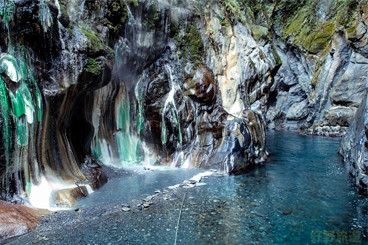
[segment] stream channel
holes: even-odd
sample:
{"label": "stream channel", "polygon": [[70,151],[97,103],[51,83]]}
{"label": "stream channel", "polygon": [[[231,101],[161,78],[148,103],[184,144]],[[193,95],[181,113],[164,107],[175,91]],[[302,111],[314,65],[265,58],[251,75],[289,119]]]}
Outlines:
{"label": "stream channel", "polygon": [[[268,131],[267,142],[269,156],[266,162],[249,170],[246,174],[238,176],[229,176],[215,172],[211,176],[202,178],[201,183],[208,184],[191,188],[180,187],[173,189],[168,188],[206,170],[157,168],[153,171],[136,170],[129,177],[113,179],[98,191],[79,201],[77,209],[62,211],[43,217],[39,227],[33,231],[9,243],[12,244],[189,244],[367,244],[368,203],[366,198],[358,194],[347,171],[342,158],[337,152],[340,139],[305,136],[301,136],[294,132],[282,131]],[[144,209],[141,205],[147,197],[151,198],[149,208]],[[129,212],[122,212],[122,204],[131,207]]]}

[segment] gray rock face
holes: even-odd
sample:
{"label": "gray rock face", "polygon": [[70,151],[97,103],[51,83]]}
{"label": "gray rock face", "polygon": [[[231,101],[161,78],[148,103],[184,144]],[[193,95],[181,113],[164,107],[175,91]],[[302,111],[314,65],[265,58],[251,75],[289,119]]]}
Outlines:
{"label": "gray rock face", "polygon": [[354,176],[356,185],[361,188],[362,192],[367,196],[368,178],[368,113],[368,103],[367,94],[364,95],[363,101],[357,111],[354,119],[345,137],[341,141],[339,149],[339,153],[343,156],[345,161],[352,176]]}
{"label": "gray rock face", "polygon": [[[360,103],[365,90],[365,81],[368,67],[366,58],[361,54],[356,52],[349,46],[349,42],[341,33],[337,32],[332,36],[331,53],[325,59],[323,64],[317,72],[313,70],[316,65],[317,55],[308,55],[295,49],[291,52],[291,48],[280,40],[277,43],[277,50],[283,63],[275,77],[275,84],[271,87],[266,108],[266,112],[267,122],[271,128],[286,128],[303,130],[310,128],[306,133],[310,134],[314,132],[319,135],[325,135],[322,132],[330,131],[330,135],[342,135],[345,131],[340,129],[349,126],[351,122],[357,107]],[[321,129],[325,126],[329,126],[329,130],[325,129]],[[256,103],[265,103],[260,100]],[[320,130],[315,127],[320,126]],[[340,126],[340,128],[335,128],[335,126]]]}
{"label": "gray rock face", "polygon": [[340,105],[351,106],[359,106],[361,102],[365,92],[365,88],[366,80],[368,69],[368,60],[359,53],[353,53],[350,59],[350,62],[346,68],[345,72],[340,79],[333,87],[330,94],[332,100],[334,104]]}
{"label": "gray rock face", "polygon": [[353,119],[356,111],[357,109],[353,107],[349,107],[335,106],[337,107],[332,107],[328,109],[324,110],[320,121],[320,126],[349,126]]}
{"label": "gray rock face", "polygon": [[286,118],[289,120],[300,120],[307,117],[308,113],[308,100],[304,99],[306,100],[304,100],[300,102],[293,103],[290,107],[286,115]]}
{"label": "gray rock face", "polygon": [[[295,18],[290,20],[294,23],[273,24],[275,47],[283,64],[274,77],[274,83],[271,87],[266,100],[262,98],[257,100],[252,106],[266,112],[267,122],[270,128],[292,128],[320,134],[323,126],[327,126],[331,130],[338,129],[336,135],[344,132],[339,129],[349,126],[355,109],[360,105],[364,93],[367,70],[367,44],[366,9],[364,4],[359,4],[348,11],[355,14],[349,26],[349,30],[342,28],[338,29],[331,24],[331,31],[326,32],[325,27],[320,27],[325,30],[305,35],[307,23],[301,24],[304,17],[302,17],[303,8],[299,9],[301,19]],[[329,15],[323,12],[334,11],[332,3],[331,10],[320,11],[322,17],[315,18],[316,23],[324,23],[328,21]],[[276,20],[286,16],[283,11],[275,12],[269,18]],[[288,7],[281,3],[282,9]],[[276,3],[275,9],[279,8]],[[340,113],[336,108],[340,108]]]}

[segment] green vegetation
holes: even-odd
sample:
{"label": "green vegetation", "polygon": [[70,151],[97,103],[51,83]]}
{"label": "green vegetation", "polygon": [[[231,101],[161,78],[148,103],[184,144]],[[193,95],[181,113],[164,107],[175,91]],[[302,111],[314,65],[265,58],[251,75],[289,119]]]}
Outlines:
{"label": "green vegetation", "polygon": [[276,49],[274,44],[272,42],[272,49],[274,57],[276,61],[276,65],[279,66],[283,65],[282,64],[282,61]]}
{"label": "green vegetation", "polygon": [[93,74],[97,76],[101,74],[101,69],[99,65],[98,64],[95,59],[91,58],[88,58],[88,60],[87,64],[85,68],[86,71]]}
{"label": "green vegetation", "polygon": [[99,50],[104,50],[105,48],[105,46],[101,41],[96,31],[95,31],[88,27],[83,25],[79,25],[80,28],[83,33],[88,39],[90,41],[89,48],[96,51]]}
{"label": "green vegetation", "polygon": [[196,64],[200,63],[203,55],[204,49],[204,45],[202,41],[201,36],[196,27],[195,24],[188,24],[187,26],[185,35],[183,48],[185,57],[189,57],[190,55],[190,60],[195,64]]}
{"label": "green vegetation", "polygon": [[68,19],[70,19],[69,14],[68,15],[66,4],[67,6],[67,2],[66,0],[62,0],[58,3],[60,3],[60,8],[61,14],[67,18]]}
{"label": "green vegetation", "polygon": [[[177,41],[178,45],[179,53],[179,59],[185,58],[190,61],[196,66],[202,62],[202,57],[204,53],[204,45],[200,34],[195,24],[188,22],[185,28],[185,33],[183,29],[184,27],[179,25],[177,22],[172,22],[172,27],[171,31],[173,36],[173,39]],[[182,32],[180,36],[180,34],[180,28]]]}
{"label": "green vegetation", "polygon": [[317,84],[318,80],[318,78],[322,70],[321,68],[316,71],[318,72],[315,72],[313,77],[311,81],[311,85],[315,88]]}
{"label": "green vegetation", "polygon": [[158,10],[155,2],[151,2],[151,3],[148,10],[147,24],[147,28],[149,31],[153,31],[156,30],[156,24],[157,20],[159,20]]}
{"label": "green vegetation", "polygon": [[130,0],[130,4],[131,2],[135,7],[139,6],[139,4],[137,0]]}
{"label": "green vegetation", "polygon": [[69,34],[69,39],[72,39],[73,35],[73,30],[69,27],[68,29],[67,27]]}
{"label": "green vegetation", "polygon": [[109,2],[107,16],[107,20],[105,19],[103,24],[113,31],[114,34],[119,34],[119,33],[123,26],[129,16],[129,6],[133,5],[135,7],[139,6],[139,4],[137,0],[121,0],[119,1],[113,1]]}
{"label": "green vegetation", "polygon": [[179,32],[179,23],[177,21],[173,20],[172,19],[170,26],[170,32],[172,37],[179,43],[180,43]]}
{"label": "green vegetation", "polygon": [[237,21],[245,23],[247,22],[246,16],[242,10],[244,7],[245,6],[241,6],[239,2],[236,0],[220,0],[220,2],[224,7],[225,12],[224,15],[225,15],[224,18],[221,18],[225,26],[229,25],[228,21],[232,22],[233,24],[236,20]]}
{"label": "green vegetation", "polygon": [[112,5],[112,12],[109,13],[109,17],[119,16],[117,17],[121,23],[123,23],[125,22],[128,15],[128,12],[127,7],[124,1],[119,1],[121,2],[113,2]]}
{"label": "green vegetation", "polygon": [[[291,1],[280,0],[275,7],[274,22],[276,22],[282,26],[283,34],[283,38],[291,42],[300,48],[312,53],[317,53],[324,52],[325,48],[329,45],[332,36],[336,29],[341,27],[347,29],[352,34],[355,30],[355,26],[354,21],[357,17],[357,9],[359,1],[355,0],[346,0],[324,1],[315,0]],[[319,8],[326,14],[323,18],[317,14]],[[285,11],[285,7],[289,9],[289,11]]]}
{"label": "green vegetation", "polygon": [[331,21],[329,22],[324,24],[320,26],[320,30],[312,32],[312,33],[307,36],[303,44],[303,47],[308,51],[313,53],[317,53],[317,52],[322,51],[330,44],[331,38],[335,30],[335,24]]}

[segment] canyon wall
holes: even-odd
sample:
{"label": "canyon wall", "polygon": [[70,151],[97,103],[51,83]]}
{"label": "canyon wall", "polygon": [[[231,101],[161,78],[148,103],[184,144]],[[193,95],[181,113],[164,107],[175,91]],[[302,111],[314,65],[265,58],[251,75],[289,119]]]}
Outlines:
{"label": "canyon wall", "polygon": [[[42,207],[69,207],[75,203],[74,199],[102,186],[107,180],[100,165],[123,167],[138,165],[167,165],[177,167],[218,169],[233,174],[242,173],[250,166],[266,160],[266,129],[292,129],[315,135],[334,136],[352,135],[354,127],[363,120],[353,119],[366,94],[367,48],[366,1],[283,1],[229,0],[200,2],[179,0],[166,1],[120,0],[67,0],[13,1],[0,1],[1,28],[0,87],[1,130],[0,135],[0,199],[21,203],[29,200],[32,205]],[[366,167],[361,167],[361,173],[366,173]],[[349,162],[355,162],[354,157],[349,157]],[[346,157],[353,154],[342,151]]]}

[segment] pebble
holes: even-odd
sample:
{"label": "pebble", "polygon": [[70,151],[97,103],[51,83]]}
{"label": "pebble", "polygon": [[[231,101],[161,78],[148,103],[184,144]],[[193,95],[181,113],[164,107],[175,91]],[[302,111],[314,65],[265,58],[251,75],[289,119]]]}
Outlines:
{"label": "pebble", "polygon": [[293,213],[292,212],[292,210],[285,209],[284,211],[283,209],[283,214],[286,215]]}
{"label": "pebble", "polygon": [[155,193],[157,193],[157,194],[161,192],[160,190],[155,190],[154,194]]}
{"label": "pebble", "polygon": [[148,202],[146,201],[151,201],[152,200],[154,196],[147,196],[144,200],[144,201]]}
{"label": "pebble", "polygon": [[127,212],[131,211],[131,209],[127,207],[123,207],[122,210],[122,211]]}
{"label": "pebble", "polygon": [[194,185],[198,187],[202,186],[206,186],[208,184],[206,183],[200,182],[202,183],[197,183]]}

